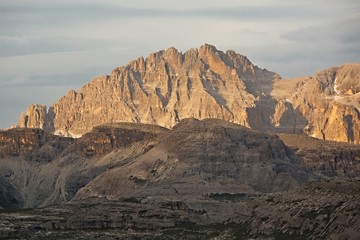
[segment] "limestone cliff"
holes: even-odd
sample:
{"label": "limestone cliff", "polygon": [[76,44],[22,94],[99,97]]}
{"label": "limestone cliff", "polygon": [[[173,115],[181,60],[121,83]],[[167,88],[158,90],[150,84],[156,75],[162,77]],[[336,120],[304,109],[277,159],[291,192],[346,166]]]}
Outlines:
{"label": "limestone cliff", "polygon": [[[311,136],[321,139],[353,143],[360,144],[360,64],[349,64],[338,67],[335,67],[319,72],[315,76],[288,80],[276,80],[274,84],[274,88],[271,95],[278,101],[276,110],[274,116],[274,122],[279,123],[279,119],[286,121],[290,119],[295,123],[303,122],[304,132]],[[284,115],[289,109],[292,115],[291,117]],[[287,104],[286,110],[282,105]]]}
{"label": "limestone cliff", "polygon": [[26,110],[26,112],[21,114],[19,121],[19,127],[22,128],[39,128],[44,129],[50,132],[54,130],[53,127],[53,115],[51,110],[50,108],[48,112],[46,107],[45,105],[35,104],[30,104]]}
{"label": "limestone cliff", "polygon": [[91,130],[94,126],[109,122],[137,122],[155,124],[167,127],[172,127],[183,118],[194,117],[199,119],[210,118],[220,118],[246,126],[250,126],[251,119],[248,118],[247,109],[255,107],[257,101],[256,97],[262,92],[257,87],[266,82],[270,83],[276,74],[255,66],[244,56],[237,54],[233,51],[222,52],[210,45],[204,45],[197,49],[191,49],[184,53],[178,52],[175,48],[171,48],[151,54],[146,59],[142,58],[131,62],[125,66],[114,69],[111,75],[96,78],[77,92],[73,90],[63,97],[49,109],[54,114],[53,126],[57,134],[77,136],[81,135]]}
{"label": "limestone cliff", "polygon": [[20,127],[38,127],[61,135],[79,137],[88,132],[95,126],[106,123],[123,122],[135,122],[159,125],[170,129],[182,119],[193,117],[198,119],[217,118],[236,123],[259,130],[289,133],[303,133],[321,139],[360,144],[360,64],[350,64],[321,71],[312,77],[282,80],[278,74],[257,67],[245,57],[230,50],[226,52],[219,51],[213,46],[205,44],[198,49],[191,49],[184,53],[172,48],[151,54],[145,59],[141,57],[124,66],[114,69],[110,75],[97,77],[78,91],[72,90],[46,111],[46,107],[41,105],[30,105],[27,111],[20,119]]}

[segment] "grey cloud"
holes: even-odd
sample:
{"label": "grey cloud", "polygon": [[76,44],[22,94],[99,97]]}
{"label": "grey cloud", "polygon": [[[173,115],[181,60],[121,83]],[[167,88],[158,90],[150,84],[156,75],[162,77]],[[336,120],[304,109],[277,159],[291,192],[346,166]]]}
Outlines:
{"label": "grey cloud", "polygon": [[349,18],[336,21],[325,24],[300,29],[284,34],[283,37],[288,40],[298,42],[307,42],[332,41],[336,41],[344,44],[355,43],[359,43],[360,47],[360,30],[359,26],[360,20],[360,15],[356,15]]}
{"label": "grey cloud", "polygon": [[[3,36],[2,38],[0,35],[0,57],[4,57],[26,55],[42,53],[66,52],[83,51],[94,49],[95,45],[97,49],[105,49],[111,46],[119,45],[119,41],[114,39],[98,38],[86,38],[64,37],[54,37],[48,36],[41,38],[38,37],[34,38],[26,36],[10,37]],[[130,44],[130,41],[123,39],[120,44]]]}
{"label": "grey cloud", "polygon": [[57,86],[68,86],[72,85],[78,87],[87,82],[93,77],[95,76],[93,72],[89,73],[78,72],[78,73],[65,74],[57,75],[41,75],[19,76],[3,76],[0,85],[2,87],[17,86],[22,88],[25,87],[36,86],[40,87]]}
{"label": "grey cloud", "polygon": [[342,65],[340,64],[355,62],[359,62],[360,51],[358,45],[354,44],[343,44],[331,41],[318,43],[319,44],[308,42],[294,42],[278,41],[280,42],[265,44],[260,46],[246,47],[247,48],[238,47],[239,51],[243,48],[243,53],[249,57],[253,62],[253,63],[278,73],[284,77],[294,77],[306,75],[311,75],[320,70],[333,66]]}
{"label": "grey cloud", "polygon": [[[210,8],[206,7],[197,9],[191,8],[184,10],[153,8],[134,8],[116,6],[96,5],[86,4],[88,5],[65,4],[47,5],[39,5],[11,6],[7,6],[0,8],[0,19],[5,23],[20,24],[29,27],[33,24],[40,26],[46,26],[50,22],[53,24],[67,24],[70,22],[80,22],[86,20],[97,19],[97,20],[113,18],[165,18],[187,17],[196,18],[208,18],[220,20],[234,19],[243,20],[288,20],[308,17],[313,18],[320,18],[318,9],[314,8],[309,8],[305,5],[275,5],[236,7],[222,7]],[[322,13],[322,18],[328,14]]]}

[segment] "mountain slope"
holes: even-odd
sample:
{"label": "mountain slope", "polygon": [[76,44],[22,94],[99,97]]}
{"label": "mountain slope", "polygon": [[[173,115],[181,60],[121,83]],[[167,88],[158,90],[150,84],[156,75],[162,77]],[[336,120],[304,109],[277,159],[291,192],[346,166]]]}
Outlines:
{"label": "mountain slope", "polygon": [[83,188],[76,194],[75,199],[103,196],[113,200],[122,197],[150,197],[157,198],[161,196],[167,198],[199,199],[204,195],[214,192],[249,193],[282,191],[294,188],[307,180],[311,175],[310,170],[306,168],[300,159],[293,158],[283,143],[277,136],[254,131],[236,124],[229,123],[223,120],[209,119],[201,121],[193,119],[184,119],[170,131],[164,133],[144,147],[149,150],[126,164],[112,169],[101,174]]}
{"label": "mountain slope", "polygon": [[189,199],[196,202],[210,194],[244,195],[287,190],[292,189],[308,180],[328,178],[355,179],[360,177],[360,146],[343,143],[329,142],[304,136],[281,134],[280,138],[274,134],[264,133],[218,119],[184,119],[171,130],[157,126],[137,123],[122,123],[101,125],[77,139],[66,138],[50,134],[40,129],[13,129],[6,131],[0,131],[0,187],[3,191],[0,195],[0,206],[15,207],[32,207],[66,203],[76,195],[77,200],[102,196],[111,199],[151,196],[155,199],[159,197]]}

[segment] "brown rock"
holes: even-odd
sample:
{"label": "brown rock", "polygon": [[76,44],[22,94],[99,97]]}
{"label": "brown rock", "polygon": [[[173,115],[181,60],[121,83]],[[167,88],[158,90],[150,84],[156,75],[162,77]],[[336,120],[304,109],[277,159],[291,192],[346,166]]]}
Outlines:
{"label": "brown rock", "polygon": [[38,127],[59,135],[79,137],[88,132],[95,126],[106,123],[127,122],[154,124],[169,128],[175,126],[181,119],[194,117],[198,119],[219,118],[258,130],[288,133],[303,133],[321,139],[360,144],[360,64],[349,64],[324,70],[311,77],[282,80],[278,74],[259,68],[251,63],[248,58],[232,51],[223,52],[210,45],[206,44],[197,49],[191,49],[184,53],[172,48],[150,54],[147,59],[140,58],[112,71],[111,75],[99,77],[84,86],[78,91],[71,90],[46,112],[46,107],[41,105],[30,105],[26,113],[20,117],[20,127]]}
{"label": "brown rock", "polygon": [[250,121],[245,109],[255,107],[255,96],[248,92],[244,81],[253,82],[259,79],[270,82],[275,74],[254,66],[247,58],[232,51],[225,53],[217,50],[214,46],[205,45],[197,49],[191,49],[185,53],[180,53],[174,48],[152,54],[146,59],[140,58],[123,67],[115,68],[111,75],[96,78],[77,92],[72,90],[51,107],[54,115],[54,125],[56,134],[79,136],[91,130],[94,126],[109,122],[137,122],[155,124],[166,127],[172,127],[182,119],[192,117],[202,119],[210,117],[219,118],[249,126]]}
{"label": "brown rock", "polygon": [[360,178],[360,145],[341,143],[330,141],[326,141],[302,135],[284,134],[280,134],[279,136],[286,146],[294,150],[295,154],[299,156],[304,162],[308,166],[317,174],[321,177],[332,178]]}
{"label": "brown rock", "polygon": [[36,104],[32,104],[27,107],[26,113],[21,113],[21,115],[19,121],[19,127],[22,128],[37,128],[44,129],[47,131],[53,131],[53,115],[52,108],[51,110],[50,108],[48,113],[45,105]]}
{"label": "brown rock", "polygon": [[[325,70],[318,73],[313,77],[300,78],[289,80],[279,80],[275,81],[272,95],[279,103],[286,100],[293,113],[293,121],[296,128],[300,125],[306,134],[321,139],[360,144],[360,94],[357,94],[360,80],[360,64],[348,64],[340,67],[336,67]],[[279,124],[279,128],[284,127],[279,123],[279,119],[292,119],[290,117],[285,116],[286,111],[278,105],[273,118],[274,123]]]}
{"label": "brown rock", "polygon": [[80,138],[76,142],[76,151],[80,154],[88,157],[99,156],[106,154],[118,148],[126,148],[138,142],[144,142],[148,140],[152,139],[169,129],[154,125],[150,125],[129,123],[114,123],[112,124],[106,124],[95,127],[92,131],[85,134]]}

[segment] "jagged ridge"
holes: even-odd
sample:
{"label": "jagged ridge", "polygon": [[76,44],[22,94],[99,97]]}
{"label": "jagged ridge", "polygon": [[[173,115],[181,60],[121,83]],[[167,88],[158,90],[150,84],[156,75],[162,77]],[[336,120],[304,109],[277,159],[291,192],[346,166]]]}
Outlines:
{"label": "jagged ridge", "polygon": [[21,115],[20,127],[39,127],[57,134],[69,136],[80,136],[100,124],[111,122],[136,122],[154,124],[170,128],[182,119],[192,117],[199,119],[218,118],[260,130],[290,133],[303,133],[318,138],[360,144],[360,85],[360,64],[349,64],[324,70],[311,77],[282,80],[278,74],[256,67],[246,57],[231,51],[223,52],[210,45],[206,44],[197,49],[192,49],[182,53],[173,48],[151,54],[145,59],[141,57],[125,66],[114,69],[111,75],[96,78],[77,92],[72,90],[46,111],[46,107],[42,105],[31,105],[26,114]]}
{"label": "jagged ridge", "polygon": [[[140,58],[123,67],[115,68],[110,76],[99,77],[83,87],[79,92],[71,91],[50,108],[49,112],[53,115],[53,125],[56,133],[66,135],[81,135],[91,130],[93,126],[109,122],[140,122],[160,125],[166,127],[172,127],[183,118],[194,117],[199,119],[210,118],[220,118],[246,126],[250,126],[250,121],[245,109],[254,107],[258,93],[255,86],[261,82],[270,82],[276,74],[259,68],[253,65],[247,58],[232,51],[222,52],[210,45],[204,45],[197,49],[191,49],[183,54],[172,48],[152,54],[146,59]],[[42,127],[37,118],[28,118],[27,127]],[[24,121],[20,121],[20,126],[24,127]]]}

